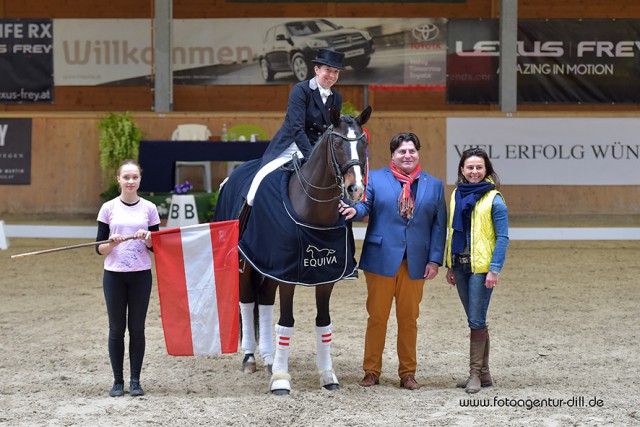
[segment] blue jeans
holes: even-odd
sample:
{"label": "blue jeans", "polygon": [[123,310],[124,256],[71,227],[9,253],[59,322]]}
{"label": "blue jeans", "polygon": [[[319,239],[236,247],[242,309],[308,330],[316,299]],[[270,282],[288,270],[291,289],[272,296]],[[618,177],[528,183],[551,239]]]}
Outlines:
{"label": "blue jeans", "polygon": [[493,288],[485,288],[486,273],[477,274],[473,274],[470,269],[470,264],[458,264],[453,267],[454,276],[457,290],[467,316],[469,329],[482,329],[486,328],[486,317]]}

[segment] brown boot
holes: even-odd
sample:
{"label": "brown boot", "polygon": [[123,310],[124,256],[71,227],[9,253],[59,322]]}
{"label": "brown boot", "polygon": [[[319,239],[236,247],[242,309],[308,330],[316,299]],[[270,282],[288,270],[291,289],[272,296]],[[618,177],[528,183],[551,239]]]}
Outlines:
{"label": "brown boot", "polygon": [[480,391],[481,387],[480,373],[483,365],[484,353],[485,346],[487,339],[487,328],[482,329],[471,330],[470,337],[470,359],[469,363],[470,371],[469,380],[465,391],[471,395]]}
{"label": "brown boot", "polygon": [[480,381],[481,379],[481,387],[491,387],[493,384],[492,379],[489,368],[490,341],[490,336],[487,328],[485,347],[484,351],[483,364],[481,370]]}
{"label": "brown boot", "polygon": [[[487,329],[486,340],[483,361],[483,363],[480,374],[481,386],[482,388],[489,387],[493,385],[492,379],[489,368],[490,339],[490,336]],[[466,388],[469,381],[469,377],[465,379],[457,382],[456,385],[457,388]]]}

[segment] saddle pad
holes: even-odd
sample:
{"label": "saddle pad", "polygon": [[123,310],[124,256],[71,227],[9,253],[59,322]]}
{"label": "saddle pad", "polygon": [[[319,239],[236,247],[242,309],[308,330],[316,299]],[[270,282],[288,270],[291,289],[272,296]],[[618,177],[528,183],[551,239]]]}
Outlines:
{"label": "saddle pad", "polygon": [[343,219],[335,226],[326,228],[303,223],[293,209],[288,194],[288,183],[292,173],[276,170],[268,175],[260,184],[246,228],[239,243],[239,250],[242,256],[258,271],[265,276],[286,283],[309,286],[314,286],[335,282],[353,273],[356,268],[354,241],[349,238],[349,232]]}

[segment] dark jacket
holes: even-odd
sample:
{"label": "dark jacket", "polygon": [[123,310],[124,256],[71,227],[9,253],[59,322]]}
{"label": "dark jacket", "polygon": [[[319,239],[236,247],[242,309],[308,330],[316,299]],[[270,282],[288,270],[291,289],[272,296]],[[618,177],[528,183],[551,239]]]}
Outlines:
{"label": "dark jacket", "polygon": [[291,91],[289,97],[287,111],[283,124],[271,141],[262,158],[262,167],[278,156],[294,141],[304,157],[309,157],[313,146],[319,138],[330,125],[329,108],[341,110],[342,104],[342,96],[332,87],[332,94],[324,105],[315,78],[313,79],[297,83]]}

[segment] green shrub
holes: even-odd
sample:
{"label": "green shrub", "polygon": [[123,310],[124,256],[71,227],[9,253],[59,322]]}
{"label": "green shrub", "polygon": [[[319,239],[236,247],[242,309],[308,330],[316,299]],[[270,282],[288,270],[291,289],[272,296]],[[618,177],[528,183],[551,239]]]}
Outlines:
{"label": "green shrub", "polygon": [[98,127],[100,131],[99,139],[100,165],[104,178],[108,179],[108,189],[100,195],[104,200],[108,200],[118,195],[118,186],[116,178],[116,172],[121,162],[125,160],[130,159],[137,161],[140,142],[143,137],[142,132],[138,126],[133,120],[130,113],[108,113],[107,116],[100,120]]}

